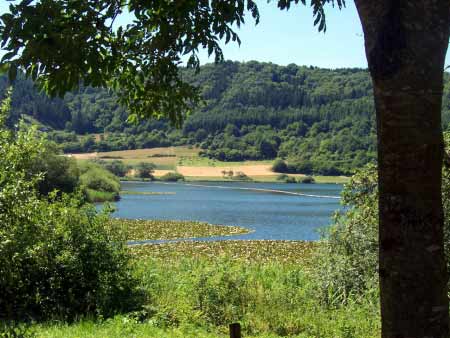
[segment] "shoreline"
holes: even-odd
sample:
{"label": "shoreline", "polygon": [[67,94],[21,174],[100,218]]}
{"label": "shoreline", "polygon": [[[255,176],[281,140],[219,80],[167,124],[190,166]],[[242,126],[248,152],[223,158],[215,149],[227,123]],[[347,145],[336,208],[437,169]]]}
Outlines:
{"label": "shoreline", "polygon": [[[289,185],[290,184],[294,185],[297,184],[343,184],[347,183],[350,179],[350,177],[344,176],[311,176],[315,179],[315,183],[286,183],[286,182],[277,180],[276,176],[266,177],[256,177],[258,176],[251,177],[250,176],[251,180],[235,180],[212,176],[189,176],[185,178],[185,182],[197,182],[220,183],[276,183]],[[165,182],[160,180],[160,177],[156,176],[154,180],[144,179],[132,177],[121,177],[120,180],[122,182],[148,182],[146,183],[157,182],[155,183]]]}

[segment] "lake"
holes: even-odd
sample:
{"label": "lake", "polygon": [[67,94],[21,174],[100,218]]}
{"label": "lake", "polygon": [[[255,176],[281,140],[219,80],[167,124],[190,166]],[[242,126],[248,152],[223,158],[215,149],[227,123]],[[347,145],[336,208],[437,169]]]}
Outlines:
{"label": "lake", "polygon": [[[123,195],[121,200],[115,204],[117,209],[113,216],[121,218],[142,219],[190,220],[207,222],[212,224],[231,225],[241,226],[253,230],[250,234],[227,237],[215,237],[207,240],[228,239],[257,240],[315,240],[319,239],[318,229],[330,224],[332,214],[341,207],[338,197],[342,189],[342,185],[330,184],[305,184],[249,183],[234,182],[226,183],[176,183],[172,184],[137,182],[122,182],[122,189],[129,191],[175,193],[168,195]],[[279,190],[287,193],[274,192],[265,190]],[[298,195],[294,194],[314,195],[318,197]]]}

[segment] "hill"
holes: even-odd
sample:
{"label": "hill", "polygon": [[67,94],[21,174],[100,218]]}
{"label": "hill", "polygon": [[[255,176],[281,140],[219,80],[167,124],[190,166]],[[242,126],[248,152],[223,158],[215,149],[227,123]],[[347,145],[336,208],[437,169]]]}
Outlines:
{"label": "hill", "polygon": [[[376,146],[375,123],[371,81],[366,70],[358,69],[342,69],[332,70],[292,65],[280,66],[269,63],[249,62],[243,63],[229,61],[218,65],[209,64],[202,67],[198,74],[191,70],[183,70],[184,79],[198,86],[205,102],[192,113],[186,120],[182,130],[175,129],[165,120],[142,121],[139,125],[128,125],[126,109],[118,105],[113,95],[106,90],[87,87],[81,87],[77,92],[69,93],[62,99],[49,99],[35,89],[31,81],[20,79],[14,83],[12,124],[22,114],[29,115],[34,120],[46,125],[51,138],[61,145],[66,152],[83,152],[121,150],[184,145],[195,145],[201,148],[203,156],[224,161],[265,160],[278,158],[286,158],[295,170],[306,173],[313,172],[317,174],[349,174],[355,168],[375,160]],[[444,99],[443,122],[445,127],[450,121],[450,77],[447,75]],[[0,81],[0,91],[4,91],[8,84],[4,76]]]}

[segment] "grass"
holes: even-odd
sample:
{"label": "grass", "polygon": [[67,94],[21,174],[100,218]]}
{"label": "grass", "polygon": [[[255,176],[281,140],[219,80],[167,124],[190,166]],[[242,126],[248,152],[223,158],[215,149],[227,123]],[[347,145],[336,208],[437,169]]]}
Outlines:
{"label": "grass", "polygon": [[134,272],[147,296],[141,308],[132,313],[119,315],[111,319],[101,320],[83,319],[73,324],[59,323],[38,324],[32,327],[37,337],[112,337],[165,337],[169,338],[185,337],[214,338],[227,337],[228,323],[241,322],[244,338],[271,338],[287,336],[293,338],[327,337],[340,338],[372,338],[380,336],[378,301],[376,295],[368,295],[363,299],[352,301],[345,305],[331,307],[321,302],[317,295],[317,287],[311,272],[315,244],[300,242],[254,241],[233,241],[221,243],[181,243],[129,248],[134,256]]}
{"label": "grass", "polygon": [[318,183],[326,183],[343,184],[347,183],[350,181],[350,177],[342,176],[313,176],[317,184]]}
{"label": "grass", "polygon": [[76,324],[70,325],[64,323],[54,324],[46,324],[36,325],[33,330],[37,338],[110,338],[143,337],[168,338],[224,338],[227,336],[213,335],[203,328],[193,326],[185,325],[168,330],[163,328],[159,328],[148,322],[140,323],[134,319],[126,316],[118,316],[103,322],[91,320],[84,320]]}
{"label": "grass", "polygon": [[178,165],[183,166],[199,166],[222,167],[231,167],[236,166],[255,165],[259,165],[263,164],[267,165],[271,165],[273,161],[269,160],[253,161],[229,162],[225,162],[198,156],[191,156],[189,157],[180,157],[179,162],[178,160]]}
{"label": "grass", "polygon": [[[166,148],[159,148],[141,149],[98,153],[99,158],[120,158],[124,163],[132,166],[142,162],[154,163],[157,170],[175,170],[179,160],[182,158],[198,158],[199,149],[186,147],[168,147]],[[162,154],[163,156],[157,156]],[[165,155],[171,155],[169,156],[164,156]]]}
{"label": "grass", "polygon": [[185,239],[202,237],[227,236],[249,233],[249,230],[241,227],[230,226],[212,225],[207,223],[191,221],[148,220],[113,219],[110,219],[110,226],[113,228],[119,227],[125,230],[127,240],[160,240],[181,239]]}
{"label": "grass", "polygon": [[[96,155],[106,161],[111,161],[115,159],[119,159],[128,165],[135,166],[142,162],[146,162],[155,164],[157,170],[165,170],[176,171],[178,166],[195,167],[227,168],[257,165],[270,165],[274,162],[270,160],[260,161],[224,162],[199,156],[199,149],[185,146],[174,147],[143,149],[106,152],[101,152]],[[349,178],[342,176],[314,176],[317,183],[327,183],[342,184],[348,182]],[[185,180],[193,181],[226,182],[230,180],[221,176],[202,176],[198,177],[194,176],[187,176]],[[276,179],[278,175],[274,173],[273,175],[267,175],[249,176],[254,182],[271,183],[281,183]],[[79,161],[86,161],[86,159],[79,159]],[[297,177],[302,175],[289,175]]]}

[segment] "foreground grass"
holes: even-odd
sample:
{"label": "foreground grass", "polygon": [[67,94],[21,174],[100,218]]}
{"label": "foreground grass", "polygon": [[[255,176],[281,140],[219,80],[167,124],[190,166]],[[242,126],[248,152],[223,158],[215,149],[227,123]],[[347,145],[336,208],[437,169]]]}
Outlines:
{"label": "foreground grass", "polygon": [[267,241],[237,242],[223,244],[213,243],[181,243],[146,246],[142,248],[131,248],[135,264],[134,272],[147,296],[137,311],[105,320],[83,320],[75,324],[53,323],[36,325],[32,328],[37,337],[168,337],[193,337],[208,338],[227,337],[228,323],[241,322],[243,330],[243,337],[264,338],[287,337],[308,338],[366,338],[379,337],[379,319],[377,297],[373,294],[357,301],[350,301],[345,305],[334,307],[323,304],[318,296],[318,290],[312,270],[306,267],[311,265],[315,244],[299,242],[276,242]]}
{"label": "foreground grass", "polygon": [[186,325],[180,327],[176,327],[169,329],[159,328],[149,322],[140,322],[127,316],[119,316],[102,322],[90,320],[85,320],[73,325],[69,325],[64,323],[36,325],[33,329],[35,336],[41,338],[114,338],[137,337],[174,338],[213,338],[227,337],[217,334],[213,334],[202,328]]}
{"label": "foreground grass", "polygon": [[249,230],[241,227],[232,226],[212,225],[204,222],[188,221],[151,220],[112,219],[110,219],[110,227],[114,229],[122,229],[126,235],[126,239],[131,241],[146,240],[161,240],[182,239],[186,239],[203,237],[226,236],[249,233]]}

